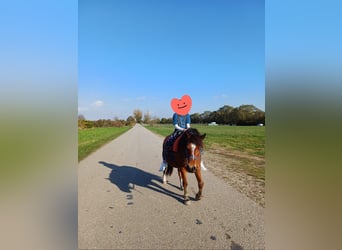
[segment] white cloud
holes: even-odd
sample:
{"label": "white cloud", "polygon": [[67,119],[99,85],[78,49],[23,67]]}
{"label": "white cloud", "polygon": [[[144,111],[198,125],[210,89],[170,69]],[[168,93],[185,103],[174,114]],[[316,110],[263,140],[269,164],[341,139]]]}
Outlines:
{"label": "white cloud", "polygon": [[95,101],[92,105],[92,106],[99,107],[103,106],[104,104],[104,102],[100,100]]}
{"label": "white cloud", "polygon": [[88,111],[87,110],[89,109],[86,107],[78,107],[78,112]]}
{"label": "white cloud", "polygon": [[227,99],[228,97],[229,96],[225,94],[221,94],[213,97],[216,99]]}
{"label": "white cloud", "polygon": [[139,96],[141,97],[137,97],[136,100],[140,101],[144,101],[148,98],[145,96]]}
{"label": "white cloud", "polygon": [[133,99],[126,97],[128,98],[122,98],[121,100],[124,102],[131,102],[132,100]]}

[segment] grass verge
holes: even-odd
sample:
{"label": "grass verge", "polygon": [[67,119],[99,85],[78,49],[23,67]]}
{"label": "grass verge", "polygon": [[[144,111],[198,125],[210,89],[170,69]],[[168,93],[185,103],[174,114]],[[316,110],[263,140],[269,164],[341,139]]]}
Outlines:
{"label": "grass verge", "polygon": [[85,129],[83,130],[78,129],[78,161],[80,161],[93,152],[108,142],[116,138],[131,128],[130,126],[125,126],[121,127],[98,128]]}
{"label": "grass verge", "polygon": [[[207,149],[212,149],[221,148],[225,149],[229,151],[236,151],[244,153],[251,156],[265,156],[265,127],[251,126],[212,126],[193,124],[192,127],[198,129],[202,134],[206,133],[207,135],[205,139],[205,145]],[[172,133],[174,129],[172,125],[155,125],[153,126],[145,126],[149,129],[154,132],[163,136],[165,136]]]}

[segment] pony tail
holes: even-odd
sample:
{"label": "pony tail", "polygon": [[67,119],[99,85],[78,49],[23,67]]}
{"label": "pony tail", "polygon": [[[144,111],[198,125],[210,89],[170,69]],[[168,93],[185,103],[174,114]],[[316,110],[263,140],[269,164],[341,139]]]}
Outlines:
{"label": "pony tail", "polygon": [[167,163],[166,174],[167,176],[171,176],[173,171],[173,167],[168,164]]}

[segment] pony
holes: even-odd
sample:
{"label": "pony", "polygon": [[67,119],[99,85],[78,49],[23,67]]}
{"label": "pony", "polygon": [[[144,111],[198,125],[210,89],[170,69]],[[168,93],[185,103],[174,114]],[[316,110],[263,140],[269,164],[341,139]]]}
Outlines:
{"label": "pony", "polygon": [[184,191],[184,201],[185,205],[189,205],[190,201],[187,190],[188,182],[187,177],[187,173],[194,173],[196,177],[198,183],[198,187],[199,191],[196,195],[196,200],[200,200],[202,196],[202,192],[204,184],[201,173],[201,154],[203,150],[203,141],[206,135],[206,134],[201,135],[197,129],[193,128],[189,128],[183,132],[174,142],[172,146],[166,147],[165,146],[170,136],[170,135],[165,138],[163,144],[163,154],[167,163],[167,166],[163,172],[163,183],[166,183],[166,176],[171,176],[174,168],[178,168],[178,173],[180,184],[180,189]]}

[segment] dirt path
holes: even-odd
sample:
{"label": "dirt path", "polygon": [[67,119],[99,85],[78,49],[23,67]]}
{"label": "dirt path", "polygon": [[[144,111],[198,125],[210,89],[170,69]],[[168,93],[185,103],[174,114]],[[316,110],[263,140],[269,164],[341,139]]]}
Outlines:
{"label": "dirt path", "polygon": [[[203,172],[203,177],[205,182],[203,199],[199,201],[192,201],[191,206],[184,206],[182,198],[182,192],[178,188],[178,179],[175,173],[169,180],[169,184],[162,185],[161,180],[161,175],[158,171],[161,158],[161,151],[162,139],[140,125],[136,126],[118,138],[103,147],[79,163],[78,176],[79,249],[86,249],[251,249],[265,249],[264,218],[264,208],[234,189],[209,171]],[[189,183],[190,195],[192,199],[197,191],[197,182],[192,174]]]}
{"label": "dirt path", "polygon": [[238,152],[231,153],[226,150],[215,149],[216,150],[205,151],[203,158],[206,163],[208,169],[216,176],[224,180],[228,184],[260,205],[260,206],[265,207],[265,179],[256,178],[254,175],[250,175],[242,166],[251,165],[255,168],[265,168],[265,161],[263,158],[250,156],[246,154],[242,154]]}

